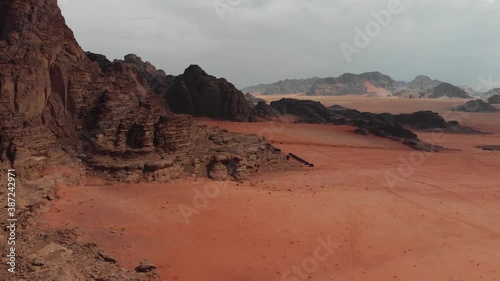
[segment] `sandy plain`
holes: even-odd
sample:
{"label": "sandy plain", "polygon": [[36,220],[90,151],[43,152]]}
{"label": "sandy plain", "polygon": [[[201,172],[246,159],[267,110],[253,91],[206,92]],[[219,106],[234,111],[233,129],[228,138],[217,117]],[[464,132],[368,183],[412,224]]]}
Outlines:
{"label": "sandy plain", "polygon": [[[460,119],[464,124],[493,133],[486,135],[463,135],[417,132],[420,138],[455,150],[430,154],[415,151],[399,143],[375,137],[354,134],[349,126],[312,125],[281,122],[241,123],[201,119],[200,123],[217,126],[234,131],[262,135],[285,153],[293,152],[316,166],[298,171],[261,173],[247,182],[215,182],[205,179],[183,179],[161,184],[106,185],[97,180],[89,180],[86,186],[60,189],[54,207],[40,219],[47,228],[77,228],[81,241],[92,241],[116,258],[121,265],[132,270],[145,257],[158,266],[162,280],[207,281],[224,280],[247,281],[296,280],[329,281],[373,280],[444,281],[500,280],[500,152],[483,151],[475,145],[500,145],[500,114],[471,114],[453,115],[447,111],[464,100],[409,100],[393,98],[313,97],[328,106],[338,104],[364,111],[401,113],[422,110],[433,110],[448,116],[450,120]],[[294,98],[310,98],[294,94]],[[262,97],[270,100],[282,97]]]}

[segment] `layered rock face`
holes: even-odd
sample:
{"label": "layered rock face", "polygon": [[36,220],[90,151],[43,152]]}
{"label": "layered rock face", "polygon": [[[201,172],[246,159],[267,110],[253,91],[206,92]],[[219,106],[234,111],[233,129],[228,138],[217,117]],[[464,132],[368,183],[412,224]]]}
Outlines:
{"label": "layered rock face", "polygon": [[0,36],[0,74],[1,94],[0,111],[2,123],[0,132],[2,157],[2,166],[12,165],[27,177],[37,175],[29,171],[41,169],[44,163],[51,158],[57,158],[62,152],[62,146],[74,150],[79,148],[79,135],[78,130],[81,126],[82,116],[85,116],[100,93],[93,82],[99,78],[99,67],[90,62],[76,42],[70,29],[68,29],[57,5],[56,1],[4,1],[0,7],[1,21]]}
{"label": "layered rock face", "polygon": [[198,116],[209,116],[207,117],[230,119],[240,121],[248,121],[251,115],[251,110],[242,92],[236,89],[234,85],[222,78],[218,79],[208,74],[196,65],[190,65],[182,75],[175,77],[173,84],[169,89],[166,96],[167,101],[172,111],[176,113],[183,113]]}
{"label": "layered rock face", "polygon": [[326,78],[318,80],[310,89],[307,93],[307,95],[315,95],[319,96],[330,95],[360,95],[373,93],[373,88],[381,89],[389,93],[395,92],[397,88],[397,83],[390,77],[379,72],[371,72],[358,75],[348,73],[344,74],[337,78]]}
{"label": "layered rock face", "polygon": [[[277,168],[287,166],[284,157],[261,139],[228,133],[222,133],[214,129],[199,127],[190,116],[176,115],[171,112],[243,120],[248,120],[251,111],[241,92],[225,80],[212,77],[196,66],[189,67],[183,75],[173,78],[133,55],[127,55],[123,61],[110,61],[104,56],[83,51],[66,25],[55,0],[13,0],[0,4],[1,23],[0,58],[1,119],[0,148],[2,167],[15,167],[22,177],[38,177],[37,173],[49,162],[67,158],[73,164],[75,155],[97,173],[119,180],[167,180],[186,173],[204,175],[191,170],[192,162],[200,158],[201,171],[210,164],[205,157],[214,157],[219,153],[226,151],[230,160],[219,161],[228,168],[228,177],[241,178],[235,171],[247,168],[250,172],[262,167],[276,164]],[[244,151],[234,155],[226,146],[232,142],[247,144],[251,151]],[[229,140],[216,143],[210,139],[223,134]]]}

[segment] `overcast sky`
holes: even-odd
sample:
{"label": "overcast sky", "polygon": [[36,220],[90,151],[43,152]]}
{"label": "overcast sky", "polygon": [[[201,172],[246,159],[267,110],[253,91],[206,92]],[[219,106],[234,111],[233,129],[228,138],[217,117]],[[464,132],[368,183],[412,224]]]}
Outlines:
{"label": "overcast sky", "polygon": [[[72,28],[81,46],[86,50],[104,54],[110,59],[120,58],[129,53],[135,53],[170,74],[181,74],[189,64],[198,64],[210,74],[227,79],[239,88],[256,84],[273,82],[285,78],[332,77],[346,72],[357,73],[379,70],[397,80],[412,80],[417,74],[425,74],[435,79],[475,88],[480,82],[478,77],[486,78],[491,75],[495,81],[500,81],[500,0],[401,0],[401,12],[391,14],[390,22],[371,38],[371,42],[364,48],[356,47],[354,40],[356,27],[364,30],[367,24],[375,19],[372,13],[388,9],[388,0],[84,0],[58,0],[68,25]],[[343,41],[358,49],[349,63],[340,47]]]}

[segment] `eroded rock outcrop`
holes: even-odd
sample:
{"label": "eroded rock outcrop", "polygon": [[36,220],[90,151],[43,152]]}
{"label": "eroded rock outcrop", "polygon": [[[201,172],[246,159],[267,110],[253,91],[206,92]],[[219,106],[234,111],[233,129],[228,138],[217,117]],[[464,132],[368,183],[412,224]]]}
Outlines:
{"label": "eroded rock outcrop", "polygon": [[166,95],[166,99],[170,107],[173,112],[198,116],[203,116],[228,119],[239,121],[248,121],[251,115],[251,110],[242,92],[236,89],[233,84],[222,78],[216,78],[208,74],[197,65],[190,65],[182,75],[176,76]]}

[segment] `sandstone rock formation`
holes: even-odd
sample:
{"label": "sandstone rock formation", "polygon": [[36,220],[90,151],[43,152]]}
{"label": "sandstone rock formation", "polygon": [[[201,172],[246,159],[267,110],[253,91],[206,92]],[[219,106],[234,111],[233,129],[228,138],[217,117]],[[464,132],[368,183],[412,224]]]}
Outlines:
{"label": "sandstone rock formation", "polygon": [[[182,76],[170,77],[134,55],[127,55],[123,61],[109,61],[105,56],[84,52],[75,39],[71,30],[67,27],[56,0],[12,0],[0,2],[0,169],[16,168],[17,178],[22,179],[23,188],[19,190],[18,212],[21,232],[33,214],[47,207],[54,198],[55,188],[60,185],[69,186],[83,183],[87,174],[97,174],[110,180],[129,181],[165,181],[181,176],[216,176],[214,167],[227,173],[226,179],[244,180],[257,171],[269,169],[287,169],[295,165],[287,162],[286,157],[260,137],[243,135],[197,125],[191,116],[174,114],[181,113],[232,119],[247,120],[252,113],[242,94],[224,79],[216,79],[195,66],[190,66]],[[127,273],[102,257],[94,246],[77,244],[74,238],[63,238],[46,234],[35,236],[22,232],[19,236],[23,251],[19,252],[16,277],[25,280],[153,280],[153,276],[142,277]],[[7,222],[3,211],[0,216],[1,222]],[[27,257],[28,248],[37,256]],[[6,182],[5,173],[1,173],[0,180]],[[52,250],[57,251],[47,257],[46,253]]]}
{"label": "sandstone rock formation", "polygon": [[371,72],[358,75],[348,73],[344,74],[337,78],[326,78],[318,80],[308,91],[306,95],[315,95],[319,96],[330,95],[360,95],[373,93],[382,91],[388,94],[393,93],[397,88],[396,82],[390,77],[379,72]]}
{"label": "sandstone rock formation", "polygon": [[500,112],[500,110],[491,105],[491,104],[487,103],[480,99],[469,101],[468,102],[453,109],[454,111],[471,112]]}
{"label": "sandstone rock formation", "polygon": [[[172,113],[187,113],[192,115],[241,120],[248,120],[252,113],[242,93],[224,79],[216,79],[194,64],[178,77],[169,76],[133,54],[125,56],[124,60],[109,61],[105,56],[83,51],[66,25],[55,0],[44,2],[15,0],[3,5],[0,48],[2,63],[0,70],[2,123],[0,129],[2,167],[14,166],[21,175],[36,177],[36,171],[40,171],[46,163],[65,155],[75,155],[87,165],[118,180],[167,180],[186,172],[186,163],[191,161],[186,152],[210,155],[210,149],[225,150],[223,144],[211,144],[210,137],[221,133],[197,126],[191,117]],[[271,148],[255,149],[252,155],[238,154],[242,162],[252,157],[247,166],[268,165],[260,162],[268,160],[254,154],[274,152]],[[265,147],[265,141],[250,138],[249,147]],[[227,136],[228,139],[236,139],[241,143],[245,143],[245,136]]]}
{"label": "sandstone rock formation", "polygon": [[242,91],[252,93],[259,92],[265,95],[290,94],[288,93],[305,93],[321,78],[317,77],[313,77],[306,79],[289,79],[281,80],[277,82],[270,84],[261,84],[254,86],[247,87],[242,89]]}

